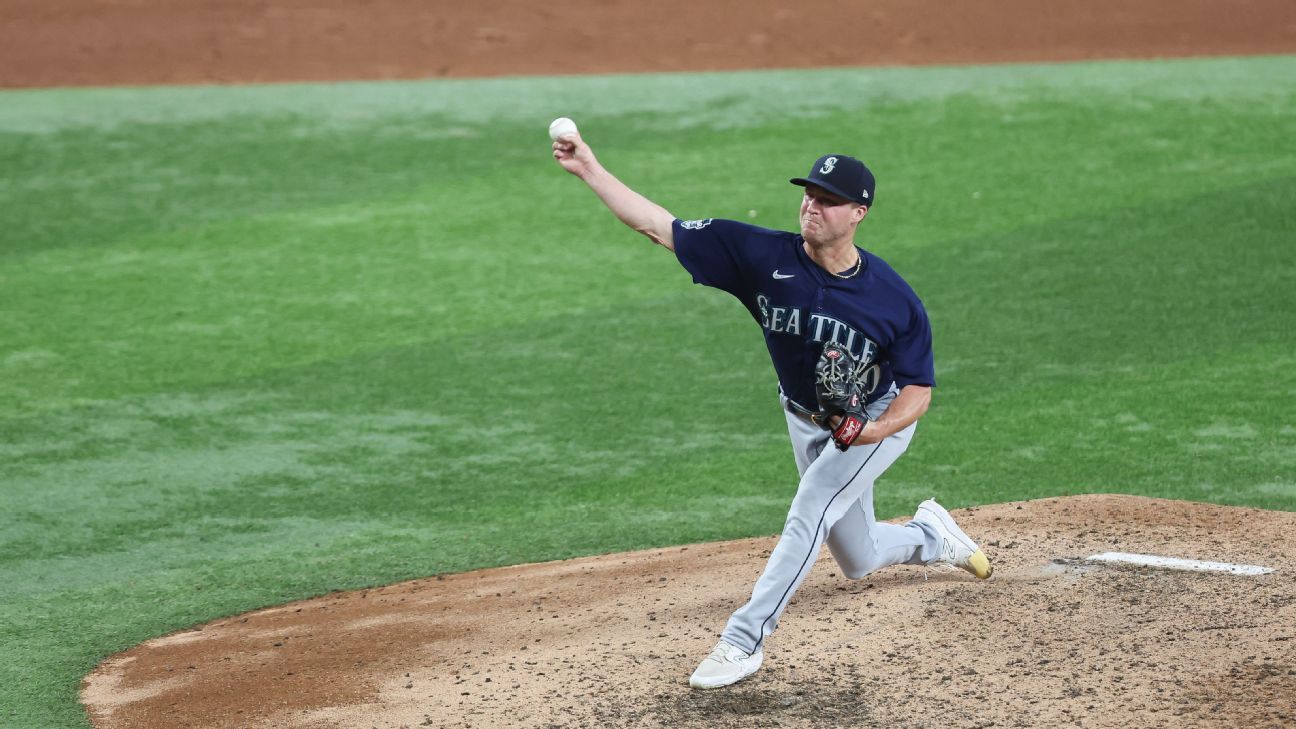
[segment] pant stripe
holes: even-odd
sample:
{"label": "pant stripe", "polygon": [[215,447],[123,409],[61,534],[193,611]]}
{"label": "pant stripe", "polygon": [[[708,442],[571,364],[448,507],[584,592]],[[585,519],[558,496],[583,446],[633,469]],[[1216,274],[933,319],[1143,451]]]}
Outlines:
{"label": "pant stripe", "polygon": [[[753,653],[760,649],[765,636],[764,629],[765,625],[783,610],[784,601],[789,598],[794,586],[800,581],[802,573],[817,549],[816,540],[812,538],[810,549],[793,579],[790,583],[773,610],[761,624],[756,645],[753,649]],[[879,441],[875,446],[874,450],[866,457],[863,463],[853,476],[840,488],[826,504],[815,529],[814,534],[818,533],[829,509],[837,497],[848,488],[863,470],[883,443]]]}

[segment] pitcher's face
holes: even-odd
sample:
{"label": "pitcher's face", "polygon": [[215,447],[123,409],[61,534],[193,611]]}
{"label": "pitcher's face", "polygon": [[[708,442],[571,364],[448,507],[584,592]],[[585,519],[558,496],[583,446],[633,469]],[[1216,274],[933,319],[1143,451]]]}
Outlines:
{"label": "pitcher's face", "polygon": [[813,246],[825,245],[846,237],[853,237],[854,229],[867,213],[867,207],[854,203],[813,185],[808,185],[805,189],[800,209],[800,221],[802,237]]}

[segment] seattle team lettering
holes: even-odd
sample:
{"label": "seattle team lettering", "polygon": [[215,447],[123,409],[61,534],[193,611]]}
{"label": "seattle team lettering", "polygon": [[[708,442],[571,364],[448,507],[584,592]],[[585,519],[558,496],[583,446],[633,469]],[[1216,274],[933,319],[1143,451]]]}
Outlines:
{"label": "seattle team lettering", "polygon": [[857,360],[871,365],[864,374],[862,385],[865,393],[872,393],[879,383],[881,373],[879,365],[875,363],[879,348],[875,342],[843,322],[825,314],[813,313],[804,318],[801,308],[771,306],[765,294],[757,294],[756,301],[761,313],[761,326],[771,333],[785,333],[800,336],[807,336],[812,341],[819,343],[830,340],[845,347]]}

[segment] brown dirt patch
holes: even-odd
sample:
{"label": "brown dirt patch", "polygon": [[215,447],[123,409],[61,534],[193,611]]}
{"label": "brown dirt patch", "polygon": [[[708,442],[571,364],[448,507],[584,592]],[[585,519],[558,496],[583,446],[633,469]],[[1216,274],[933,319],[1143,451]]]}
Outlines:
{"label": "brown dirt patch", "polygon": [[868,2],[756,0],[627,2],[615,0],[566,0],[548,5],[530,0],[502,0],[488,5],[410,0],[314,0],[310,3],[245,0],[146,2],[140,0],[6,0],[0,4],[0,87],[338,80],[882,65],[1168,57],[1296,52],[1296,5],[1289,0],[1171,0],[1055,2],[1024,0],[872,0]]}
{"label": "brown dirt patch", "polygon": [[[727,616],[748,593],[774,541],[772,537],[478,571],[329,596],[231,618],[143,644],[106,662],[87,679],[83,696],[96,727],[418,727],[552,726],[821,727],[854,725],[953,726],[1291,726],[1296,715],[1296,551],[1287,536],[1296,530],[1296,514],[1121,496],[1095,495],[1006,504],[954,512],[961,525],[980,540],[997,565],[994,578],[982,583],[961,572],[897,566],[855,582],[841,578],[826,551],[767,644],[766,665],[754,677],[727,689],[704,693],[688,689],[687,676],[712,646]],[[1270,566],[1279,572],[1257,577],[1094,566],[1082,558],[1103,551],[1142,552]]]}

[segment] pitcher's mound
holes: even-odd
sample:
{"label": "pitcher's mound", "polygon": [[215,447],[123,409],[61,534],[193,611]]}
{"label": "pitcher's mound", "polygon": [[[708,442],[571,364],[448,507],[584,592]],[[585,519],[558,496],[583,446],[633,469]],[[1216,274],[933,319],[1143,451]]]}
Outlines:
{"label": "pitcher's mound", "polygon": [[[1097,494],[955,511],[956,520],[985,548],[997,567],[993,579],[983,583],[962,572],[896,566],[856,582],[842,578],[826,551],[767,642],[764,668],[740,685],[705,693],[687,688],[687,677],[712,647],[729,613],[745,600],[775,541],[773,537],[493,569],[329,596],[228,619],[143,644],[105,662],[86,679],[82,698],[96,727],[620,727],[624,726],[815,727],[898,725],[915,727],[1162,726],[1290,726],[1296,719],[1296,514]],[[1084,557],[1114,550],[1272,567],[1277,571],[1259,577],[1091,564]]]}

